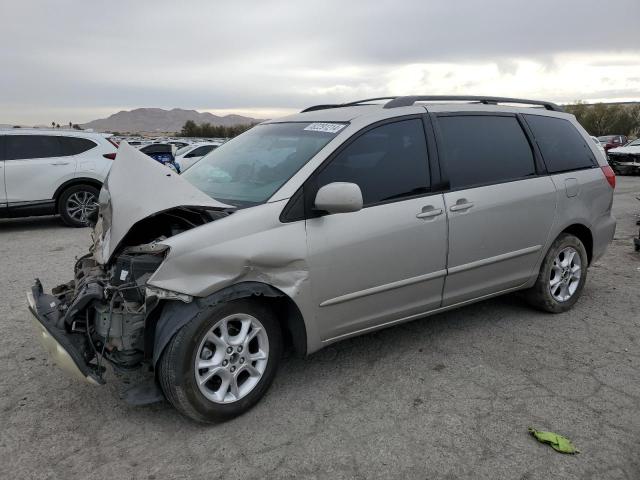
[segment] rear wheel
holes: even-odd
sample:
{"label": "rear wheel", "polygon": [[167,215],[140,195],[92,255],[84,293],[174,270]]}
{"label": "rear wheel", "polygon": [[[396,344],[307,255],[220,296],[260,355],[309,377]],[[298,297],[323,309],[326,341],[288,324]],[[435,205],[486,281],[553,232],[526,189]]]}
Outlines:
{"label": "rear wheel", "polygon": [[583,290],[587,275],[588,259],[585,247],[577,237],[569,234],[561,234],[554,242],[544,258],[536,283],[527,293],[528,300],[535,307],[551,313],[559,313],[567,311],[575,304]]}
{"label": "rear wheel", "polygon": [[60,197],[58,203],[58,212],[65,224],[74,227],[84,227],[88,225],[88,217],[98,209],[98,189],[89,185],[75,185],[65,190]]}
{"label": "rear wheel", "polygon": [[274,379],[282,350],[282,335],[277,319],[266,306],[254,301],[244,299],[213,307],[202,313],[178,331],[166,348],[160,360],[158,376],[165,395],[177,410],[195,420],[203,422],[219,422],[239,415],[250,409],[264,394]]}

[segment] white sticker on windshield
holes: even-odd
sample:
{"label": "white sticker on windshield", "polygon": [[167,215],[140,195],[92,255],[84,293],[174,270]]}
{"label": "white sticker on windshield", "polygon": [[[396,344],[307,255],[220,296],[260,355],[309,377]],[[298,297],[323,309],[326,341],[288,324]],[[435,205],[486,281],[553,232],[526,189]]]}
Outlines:
{"label": "white sticker on windshield", "polygon": [[345,124],[329,123],[313,123],[309,125],[303,130],[309,131],[313,131],[331,133],[337,133],[346,126]]}

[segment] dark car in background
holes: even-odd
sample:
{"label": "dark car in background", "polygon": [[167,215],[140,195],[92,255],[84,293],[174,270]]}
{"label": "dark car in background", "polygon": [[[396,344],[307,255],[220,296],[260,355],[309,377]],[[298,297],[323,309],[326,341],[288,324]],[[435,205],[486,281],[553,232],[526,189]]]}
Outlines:
{"label": "dark car in background", "polygon": [[180,167],[175,160],[175,146],[167,143],[155,143],[144,146],[138,150],[143,153],[144,153],[165,166],[179,173],[181,172]]}
{"label": "dark car in background", "polygon": [[597,137],[600,142],[607,153],[611,149],[625,145],[628,141],[627,137],[623,135],[607,135],[605,136],[601,136]]}

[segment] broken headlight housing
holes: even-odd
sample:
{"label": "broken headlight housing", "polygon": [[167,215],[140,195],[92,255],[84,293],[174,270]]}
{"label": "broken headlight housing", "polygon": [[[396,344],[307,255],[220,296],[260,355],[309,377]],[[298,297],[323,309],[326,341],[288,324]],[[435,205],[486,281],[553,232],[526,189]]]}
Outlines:
{"label": "broken headlight housing", "polygon": [[147,286],[145,291],[146,297],[156,296],[158,299],[167,300],[179,300],[185,303],[189,303],[193,301],[193,296],[173,291],[151,286]]}

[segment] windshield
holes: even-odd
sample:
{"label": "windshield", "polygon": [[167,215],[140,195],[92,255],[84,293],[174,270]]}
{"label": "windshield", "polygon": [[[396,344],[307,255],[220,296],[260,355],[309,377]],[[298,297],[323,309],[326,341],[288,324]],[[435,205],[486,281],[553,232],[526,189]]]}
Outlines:
{"label": "windshield", "polygon": [[216,200],[238,206],[246,206],[263,203],[271,197],[276,191],[345,127],[343,123],[279,123],[259,125],[215,149],[181,175],[199,189]]}

